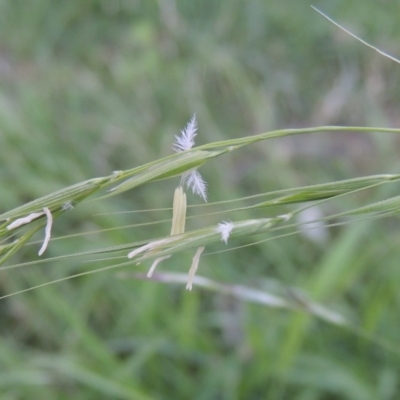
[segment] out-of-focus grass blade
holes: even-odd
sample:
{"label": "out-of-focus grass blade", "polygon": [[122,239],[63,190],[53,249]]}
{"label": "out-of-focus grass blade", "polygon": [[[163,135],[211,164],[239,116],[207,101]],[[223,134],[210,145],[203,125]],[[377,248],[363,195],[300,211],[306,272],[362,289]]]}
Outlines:
{"label": "out-of-focus grass blade", "polygon": [[91,388],[97,392],[102,396],[107,396],[107,398],[120,399],[154,400],[154,398],[145,394],[131,386],[124,385],[120,383],[115,379],[107,378],[106,376],[98,374],[89,369],[75,363],[71,360],[59,358],[45,358],[43,357],[37,361],[39,365],[46,369],[54,370],[66,377],[68,377],[74,381],[81,383],[83,385]]}
{"label": "out-of-focus grass blade", "polygon": [[[256,303],[275,308],[283,308],[295,310],[301,310],[318,317],[328,322],[340,325],[347,324],[346,318],[336,312],[328,309],[322,305],[312,301],[303,293],[299,294],[298,290],[291,288],[286,290],[286,295],[279,295],[262,290],[258,290],[241,285],[233,285],[221,283],[201,276],[196,275],[193,279],[193,285],[221,293],[230,295],[242,300]],[[182,283],[186,284],[188,278],[187,274],[171,273],[157,273],[152,276],[151,280],[164,283]],[[142,273],[119,273],[120,277],[125,278],[131,277],[135,279],[148,279],[146,275]]]}

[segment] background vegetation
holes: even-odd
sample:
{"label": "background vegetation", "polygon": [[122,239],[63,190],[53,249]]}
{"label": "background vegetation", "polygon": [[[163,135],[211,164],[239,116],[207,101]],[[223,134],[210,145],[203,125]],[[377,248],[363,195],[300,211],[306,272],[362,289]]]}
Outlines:
{"label": "background vegetation", "polygon": [[[0,213],[72,183],[139,165],[170,154],[173,139],[195,111],[200,125],[197,144],[264,132],[271,129],[320,125],[399,126],[399,66],[355,41],[314,12],[306,1],[219,0],[177,1],[103,0],[36,1],[0,0]],[[99,273],[1,300],[0,389],[2,399],[282,399],[396,399],[400,393],[399,328],[398,322],[400,271],[398,260],[399,222],[393,218],[332,228],[327,239],[318,243],[301,234],[243,249],[202,257],[200,274],[219,281],[282,291],[294,286],[323,304],[348,315],[370,339],[300,313],[275,310],[197,288],[187,293],[182,286],[121,278],[117,273]],[[209,202],[228,200],[263,192],[372,174],[399,172],[399,138],[386,134],[333,133],[271,140],[212,161],[200,169],[209,186]],[[50,257],[169,234],[169,223],[130,228],[122,226],[170,219],[170,211],[99,215],[95,214],[170,207],[177,181],[170,180],[149,184],[106,201],[84,204],[56,221],[53,236],[81,234],[70,239],[53,240],[46,254]],[[315,5],[382,50],[398,55],[400,5],[393,1],[320,1]],[[1,295],[88,269],[92,266],[73,259],[0,272]],[[159,269],[186,273],[193,255],[184,253],[164,262]],[[377,192],[331,203],[333,211],[362,204],[364,199],[382,194]],[[39,244],[29,246],[12,259],[13,264],[35,260]],[[220,217],[207,216],[187,221],[190,229],[221,221]],[[264,214],[247,212],[226,218],[250,218]],[[385,194],[396,194],[396,186],[385,188]],[[201,203],[189,194],[189,204]],[[191,216],[205,211],[192,208]],[[134,268],[146,272],[148,264]],[[236,241],[239,246],[254,239]]]}

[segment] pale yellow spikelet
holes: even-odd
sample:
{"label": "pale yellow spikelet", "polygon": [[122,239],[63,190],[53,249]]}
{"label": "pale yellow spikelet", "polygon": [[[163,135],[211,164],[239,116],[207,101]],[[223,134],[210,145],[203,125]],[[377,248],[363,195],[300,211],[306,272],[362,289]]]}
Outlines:
{"label": "pale yellow spikelet", "polygon": [[202,246],[197,249],[197,250],[193,258],[192,264],[189,273],[188,283],[187,284],[186,289],[190,291],[192,290],[193,280],[199,265],[200,257],[205,248],[206,247]]}
{"label": "pale yellow spikelet", "polygon": [[184,233],[185,228],[187,205],[186,195],[183,191],[182,185],[175,189],[173,203],[173,212],[171,232],[171,236],[179,234]]}

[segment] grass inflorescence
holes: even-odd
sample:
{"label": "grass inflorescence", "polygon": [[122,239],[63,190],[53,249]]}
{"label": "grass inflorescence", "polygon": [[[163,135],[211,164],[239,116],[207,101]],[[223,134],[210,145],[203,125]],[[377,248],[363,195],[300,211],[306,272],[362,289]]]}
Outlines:
{"label": "grass inflorescence", "polygon": [[334,27],[298,1],[288,13],[285,3],[241,2],[128,2],[96,1],[85,4],[73,0],[69,2],[5,2],[1,6],[0,78],[2,82],[0,121],[1,134],[0,289],[2,327],[0,392],[4,398],[89,399],[215,398],[228,399],[295,399],[311,398],[390,399],[399,397],[398,337],[397,310],[399,305],[398,230],[399,196],[398,130],[398,121],[397,65],[391,66],[396,48],[398,6],[393,2],[382,7],[369,0],[361,8],[341,1],[329,5],[329,13],[344,22]]}

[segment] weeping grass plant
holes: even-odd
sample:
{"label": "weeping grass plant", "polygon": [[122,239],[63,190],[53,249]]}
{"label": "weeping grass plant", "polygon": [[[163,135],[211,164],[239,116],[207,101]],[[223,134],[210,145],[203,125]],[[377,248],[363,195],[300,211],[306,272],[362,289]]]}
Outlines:
{"label": "weeping grass plant", "polygon": [[[109,261],[125,259],[98,269],[87,271],[12,293],[6,294],[3,298],[75,277],[123,267],[134,268],[144,261],[154,261],[146,277],[162,282],[182,282],[183,274],[161,273],[153,275],[157,265],[164,260],[185,250],[197,248],[187,279],[187,289],[191,290],[193,284],[209,289],[232,294],[243,299],[257,302],[272,307],[300,309],[336,324],[349,324],[344,317],[302,295],[301,300],[296,295],[280,296],[241,286],[231,287],[200,276],[195,276],[205,246],[222,242],[228,245],[232,239],[262,234],[269,234],[268,240],[297,233],[305,229],[312,229],[316,223],[333,224],[346,224],[356,220],[394,216],[400,212],[400,196],[394,196],[378,201],[373,201],[358,207],[304,222],[295,219],[306,210],[331,200],[392,183],[400,180],[400,174],[381,174],[263,193],[237,200],[264,199],[246,207],[228,208],[217,213],[232,215],[236,212],[246,210],[262,210],[266,212],[279,206],[295,206],[284,214],[276,215],[272,213],[269,217],[244,220],[223,220],[215,226],[207,226],[200,229],[185,231],[186,213],[186,195],[183,189],[185,185],[205,201],[207,200],[207,186],[197,169],[210,160],[258,142],[291,135],[316,134],[327,132],[347,132],[399,134],[400,129],[373,127],[358,127],[324,126],[312,128],[279,130],[242,138],[211,143],[193,148],[197,129],[197,122],[194,115],[186,127],[176,139],[175,154],[128,170],[116,171],[109,176],[90,179],[42,197],[0,215],[1,256],[0,261],[1,269],[8,269],[35,264],[53,262],[61,258],[107,255]],[[34,234],[45,227],[45,237],[38,256],[42,255],[50,241],[52,224],[63,214],[72,212],[81,202],[100,201],[154,181],[172,178],[181,175],[181,182],[174,194],[171,236],[162,237],[79,253],[14,265],[5,265],[6,261],[31,239]],[[142,279],[143,275],[136,273],[135,278]],[[231,204],[230,200],[217,205]]]}
{"label": "weeping grass plant", "polygon": [[[379,230],[367,235],[358,233],[372,227],[375,220],[398,215],[400,199],[392,190],[400,176],[384,167],[351,179],[320,179],[316,185],[290,185],[283,174],[278,190],[246,191],[247,197],[228,195],[223,201],[209,202],[220,189],[211,178],[207,184],[200,174],[208,163],[218,168],[222,156],[230,161],[251,146],[269,146],[271,138],[279,141],[293,135],[318,135],[341,132],[379,137],[398,134],[400,129],[333,126],[278,130],[195,146],[196,121],[193,117],[172,145],[173,135],[160,153],[167,156],[138,166],[129,164],[106,176],[85,180],[0,214],[0,264],[3,286],[1,296],[9,314],[26,300],[28,312],[22,313],[23,327],[17,325],[21,314],[8,316],[3,326],[20,345],[21,362],[3,366],[2,389],[19,382],[33,382],[39,393],[57,391],[56,399],[66,386],[70,397],[79,384],[89,387],[92,397],[149,399],[147,392],[166,397],[180,397],[168,391],[174,378],[184,398],[218,398],[213,390],[225,379],[228,393],[235,393],[234,380],[245,370],[249,379],[237,379],[243,387],[241,397],[260,398],[259,382],[268,386],[276,378],[278,388],[267,396],[272,399],[283,398],[281,387],[287,379],[294,386],[291,398],[307,397],[310,378],[321,395],[346,392],[349,398],[395,398],[377,394],[387,392],[391,371],[397,372],[397,358],[391,365],[392,353],[399,351],[393,339],[398,333],[395,318],[397,283],[389,255],[379,260]],[[113,246],[108,242],[107,229],[88,233],[82,225],[101,222],[100,215],[90,216],[71,230],[76,235],[60,236],[53,232],[80,217],[80,211],[93,205],[99,208],[109,200],[117,202],[127,193],[133,197],[150,183],[153,189],[167,188],[169,199],[162,204],[171,213],[166,230],[152,231],[150,238],[142,229],[143,225],[163,222],[154,220],[158,210],[134,210],[142,223],[131,226],[121,223],[114,232]],[[247,320],[241,326],[240,309],[230,312],[237,322],[233,330],[246,329],[246,334],[234,344],[224,353],[211,318],[219,318],[217,329],[224,325],[225,308],[214,306],[221,298],[245,308]],[[301,247],[305,243],[290,236],[313,235],[319,241],[315,247],[319,258],[303,256],[314,246],[306,246],[295,253],[287,275],[283,270],[289,257],[271,251],[283,241]],[[229,281],[211,273],[210,266],[233,271]],[[64,244],[70,236],[82,238],[80,250]],[[206,134],[203,110],[190,106],[199,112],[199,135]],[[208,394],[195,396],[199,383],[211,382]],[[222,353],[225,361],[216,375],[214,365]],[[190,190],[200,197],[201,205],[192,204]],[[61,326],[53,329],[53,338],[46,333],[50,322]],[[335,240],[323,240],[323,233],[330,229]],[[382,379],[382,389],[372,390],[370,385]],[[7,357],[9,342],[1,350],[3,362]],[[119,234],[123,229],[132,233],[133,239]],[[207,365],[213,365],[209,379],[205,378]],[[314,358],[310,363],[310,344],[315,347]],[[246,353],[246,341],[250,342],[253,354]],[[386,279],[381,287],[379,277],[385,273]],[[28,398],[32,397],[32,386],[27,386]],[[303,382],[304,391],[297,391],[299,382]],[[48,307],[48,323],[42,323]],[[264,373],[267,367],[272,373],[267,379]],[[92,324],[97,312],[99,325]],[[33,341],[34,352],[26,350]],[[382,237],[381,251],[387,251]],[[269,169],[264,174],[280,174]],[[174,347],[177,336],[181,348]],[[376,376],[371,380],[371,364]],[[13,296],[34,290],[25,296]],[[174,359],[177,367],[169,369]],[[168,156],[171,145],[175,153]],[[37,258],[29,249],[40,253]],[[282,253],[293,250],[285,247]],[[227,394],[226,398],[240,398]]]}

